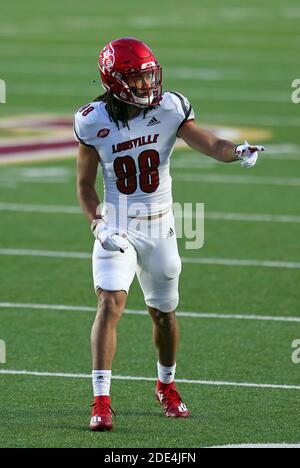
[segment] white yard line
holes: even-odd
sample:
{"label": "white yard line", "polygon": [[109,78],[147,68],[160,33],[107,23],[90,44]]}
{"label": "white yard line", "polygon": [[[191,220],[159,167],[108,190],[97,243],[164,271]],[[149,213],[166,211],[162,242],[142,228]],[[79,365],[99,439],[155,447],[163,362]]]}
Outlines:
{"label": "white yard line", "polygon": [[39,180],[35,179],[32,180],[28,179],[17,179],[11,178],[7,177],[9,178],[0,178],[0,186],[14,185],[15,186],[22,184],[62,184],[67,185],[65,184],[70,183],[70,179],[67,178],[63,179],[50,179],[44,178]]}
{"label": "white yard line", "polygon": [[[181,171],[181,173],[176,172],[172,174],[172,179],[176,182],[196,182],[230,184],[253,185],[289,187],[300,187],[300,178],[280,177],[265,176],[243,175],[221,174],[204,174],[200,172],[198,173],[186,173]],[[63,184],[70,182],[70,178],[64,178],[54,179],[50,178],[30,179],[12,178],[14,177],[0,177],[0,186],[5,186],[8,184]]]}
{"label": "white yard line", "polygon": [[300,216],[286,215],[257,214],[221,212],[205,212],[205,219],[212,220],[240,221],[251,222],[267,222],[288,223],[300,223]]}
{"label": "white yard line", "polygon": [[[240,387],[253,388],[270,389],[293,390],[300,390],[300,385],[270,384],[266,384],[250,383],[238,382],[216,381],[197,380],[183,379],[176,379],[176,382],[183,383],[201,385],[224,386]],[[82,379],[91,379],[91,375],[87,374],[60,373],[44,372],[39,372],[23,370],[0,370],[0,375],[26,376],[43,377],[63,378]],[[147,381],[156,382],[157,378],[152,377],[134,376],[124,376],[116,375],[111,377],[116,380],[129,381]]]}
{"label": "white yard line", "polygon": [[300,269],[300,262],[271,261],[263,260],[256,260],[228,259],[216,258],[186,257],[182,257],[182,262],[188,264],[201,264],[210,265],[233,266],[242,266],[259,267],[272,268],[295,269]]}
{"label": "white yard line", "polygon": [[[205,212],[205,219],[212,220],[240,221],[251,222],[268,222],[289,223],[293,223],[297,224],[300,223],[300,215],[277,215],[253,213],[241,213],[219,212]],[[82,211],[80,207],[74,206],[52,205],[19,204],[13,203],[0,203],[0,212],[36,213],[57,214],[72,214],[82,215]],[[188,219],[194,218],[196,217],[189,213],[185,215]]]}
{"label": "white yard line", "polygon": [[[184,317],[205,319],[238,320],[245,320],[275,322],[300,323],[300,317],[264,316],[266,315],[236,314],[224,314],[182,311],[182,312],[179,311],[175,313],[180,317]],[[18,303],[8,302],[0,302],[0,309],[13,309],[34,310],[43,311],[41,310],[54,311],[79,312],[96,313],[96,307],[78,306],[67,305],[43,304]],[[148,312],[144,310],[132,310],[126,309],[125,313],[129,315],[137,315],[148,316]]]}
{"label": "white yard line", "polygon": [[181,175],[173,174],[171,178],[175,181],[193,183],[191,182],[199,183],[197,182],[213,183],[230,184],[255,185],[261,185],[265,186],[267,185],[285,187],[289,187],[293,186],[298,187],[300,186],[300,178],[296,178],[264,176],[243,175],[213,174],[206,174],[184,173],[179,174]]}
{"label": "white yard line", "polygon": [[87,312],[95,312],[97,307],[77,306],[72,306],[53,304],[52,305],[48,304],[42,304],[22,303],[0,302],[0,308],[26,309],[31,310],[45,310],[64,311]]}
{"label": "white yard line", "polygon": [[5,203],[0,203],[0,211],[19,212],[37,213],[58,214],[82,214],[82,209],[78,206],[74,206],[52,205],[45,205],[27,204]]}
{"label": "white yard line", "polygon": [[39,257],[59,258],[80,259],[92,259],[92,253],[76,252],[55,251],[43,250],[18,249],[17,249],[0,249],[0,255],[15,256]]}
{"label": "white yard line", "polygon": [[[182,262],[186,264],[204,264],[209,265],[232,266],[241,266],[260,267],[271,268],[294,269],[300,269],[300,262],[275,261],[263,260],[226,259],[218,258],[182,257]],[[53,251],[45,250],[17,249],[3,248],[0,251],[0,256],[14,256],[37,257],[62,258],[77,259],[92,259],[92,253],[78,252]]]}

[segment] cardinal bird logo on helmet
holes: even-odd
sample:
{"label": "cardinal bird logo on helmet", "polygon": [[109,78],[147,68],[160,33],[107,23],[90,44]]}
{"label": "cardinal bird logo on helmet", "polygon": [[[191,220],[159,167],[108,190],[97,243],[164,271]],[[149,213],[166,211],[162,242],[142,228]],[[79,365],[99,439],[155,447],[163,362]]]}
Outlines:
{"label": "cardinal bird logo on helmet", "polygon": [[105,69],[106,70],[110,73],[112,70],[115,63],[115,58],[114,49],[111,43],[109,43],[103,50],[100,56],[99,61],[99,67],[102,72],[105,73]]}

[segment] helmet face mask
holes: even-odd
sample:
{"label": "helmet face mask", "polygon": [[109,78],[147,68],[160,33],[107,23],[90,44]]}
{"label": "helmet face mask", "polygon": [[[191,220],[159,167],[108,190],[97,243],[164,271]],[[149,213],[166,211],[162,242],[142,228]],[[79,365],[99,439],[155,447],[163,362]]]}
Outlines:
{"label": "helmet face mask", "polygon": [[161,101],[162,87],[162,70],[159,64],[149,48],[142,42],[132,38],[122,38],[108,44],[101,53],[99,60],[99,67],[103,86],[107,91],[111,91],[116,98],[128,104],[143,108],[151,107],[156,105]]}

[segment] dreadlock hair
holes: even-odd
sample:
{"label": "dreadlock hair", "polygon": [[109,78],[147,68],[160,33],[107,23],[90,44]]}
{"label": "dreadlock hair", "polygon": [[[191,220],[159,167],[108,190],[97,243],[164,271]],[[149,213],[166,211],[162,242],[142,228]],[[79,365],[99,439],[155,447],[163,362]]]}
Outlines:
{"label": "dreadlock hair", "polygon": [[[97,102],[101,101],[106,103],[106,109],[108,113],[110,120],[114,122],[120,131],[120,121],[122,125],[123,123],[123,127],[127,127],[130,131],[129,123],[128,122],[129,118],[128,111],[128,105],[124,102],[121,101],[114,97],[113,93],[107,90],[105,93],[95,98],[93,102]],[[145,119],[147,113],[151,109],[149,108],[143,110],[144,116]]]}

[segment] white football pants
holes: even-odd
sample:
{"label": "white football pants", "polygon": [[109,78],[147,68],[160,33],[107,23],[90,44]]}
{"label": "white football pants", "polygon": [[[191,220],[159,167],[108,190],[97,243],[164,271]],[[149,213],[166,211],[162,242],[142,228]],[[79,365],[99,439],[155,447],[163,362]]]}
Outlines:
{"label": "white football pants", "polygon": [[127,239],[130,243],[130,248],[126,250],[124,254],[119,252],[110,252],[103,249],[99,241],[95,241],[93,256],[93,273],[95,290],[118,291],[122,290],[128,293],[136,273],[144,296],[146,305],[167,313],[176,309],[179,302],[178,284],[181,271],[181,262],[178,251],[173,212],[171,210],[160,218],[151,221],[134,219],[126,230]]}

